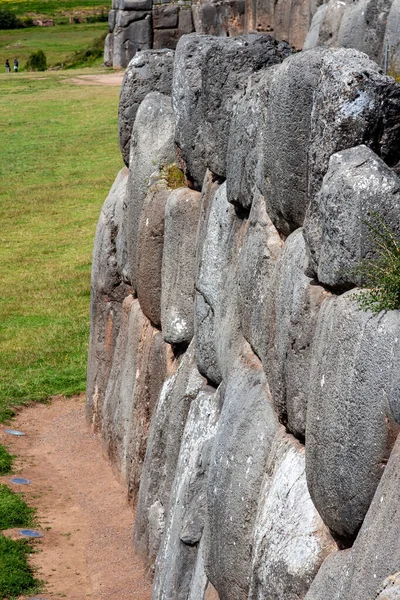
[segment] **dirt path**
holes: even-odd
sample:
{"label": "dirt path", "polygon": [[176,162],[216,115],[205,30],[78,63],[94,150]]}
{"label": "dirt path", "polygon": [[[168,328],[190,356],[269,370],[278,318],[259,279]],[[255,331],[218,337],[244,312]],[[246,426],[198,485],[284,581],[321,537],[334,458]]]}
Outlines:
{"label": "dirt path", "polygon": [[39,596],[47,599],[65,597],[71,600],[90,598],[94,600],[113,600],[126,599],[149,600],[151,596],[150,587],[142,564],[133,556],[132,547],[133,514],[126,501],[126,492],[117,482],[107,461],[103,458],[100,439],[89,431],[85,421],[83,396],[71,399],[55,399],[50,405],[34,405],[23,409],[13,421],[12,428],[25,431],[26,437],[16,437],[5,434],[3,425],[0,431],[0,442],[6,445],[12,453],[19,456],[16,465],[18,476],[30,479],[33,483],[28,486],[9,484],[10,477],[0,477],[15,490],[25,492],[29,504],[37,507],[39,521],[45,538],[37,541],[39,552],[32,555],[32,564],[38,568],[38,577],[48,583],[45,591]]}
{"label": "dirt path", "polygon": [[107,74],[89,75],[82,75],[72,78],[65,79],[65,81],[69,83],[73,83],[77,85],[100,85],[121,86],[124,74],[124,70],[111,73]]}

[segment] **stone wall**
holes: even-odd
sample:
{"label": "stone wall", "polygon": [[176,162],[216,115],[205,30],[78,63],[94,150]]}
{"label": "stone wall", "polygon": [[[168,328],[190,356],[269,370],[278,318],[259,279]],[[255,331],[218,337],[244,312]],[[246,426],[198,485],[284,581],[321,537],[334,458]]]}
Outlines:
{"label": "stone wall", "polygon": [[93,257],[91,327],[87,400],[88,419],[102,435],[104,449],[136,508],[134,550],[144,558],[154,579],[153,600],[352,600],[399,599],[400,479],[400,311],[373,314],[359,310],[355,297],[360,282],[352,267],[372,252],[363,218],[378,210],[398,232],[400,220],[400,181],[397,175],[400,146],[400,87],[364,54],[354,50],[317,48],[299,53],[267,36],[217,37],[192,34],[181,38],[175,51],[146,50],[132,61],[122,87],[119,129],[122,155],[127,164],[118,175],[100,216]]}

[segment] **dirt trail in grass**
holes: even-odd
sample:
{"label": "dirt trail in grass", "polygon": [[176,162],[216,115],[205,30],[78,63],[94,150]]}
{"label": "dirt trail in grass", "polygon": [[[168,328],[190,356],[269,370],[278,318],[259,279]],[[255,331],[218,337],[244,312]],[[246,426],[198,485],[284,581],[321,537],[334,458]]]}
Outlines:
{"label": "dirt trail in grass", "polygon": [[83,75],[72,78],[65,79],[66,82],[73,83],[77,85],[102,85],[121,86],[124,74],[124,71],[119,71],[108,74],[88,75]]}
{"label": "dirt trail in grass", "polygon": [[5,426],[1,426],[0,441],[8,447],[12,454],[18,455],[15,472],[20,476],[32,480],[32,485],[26,486],[9,484],[10,476],[0,478],[14,490],[24,492],[29,504],[36,507],[44,538],[35,542],[40,552],[32,555],[31,564],[38,569],[37,576],[47,582],[46,589],[40,596],[47,599],[65,597],[71,600],[110,600],[129,599],[149,600],[151,596],[150,584],[145,575],[144,567],[132,552],[133,513],[126,500],[126,491],[116,480],[108,463],[102,454],[100,438],[90,432],[85,420],[84,399],[83,395],[70,399],[55,398],[50,405],[35,405],[24,408],[12,422],[12,428],[25,431],[26,437],[14,437],[4,433]]}

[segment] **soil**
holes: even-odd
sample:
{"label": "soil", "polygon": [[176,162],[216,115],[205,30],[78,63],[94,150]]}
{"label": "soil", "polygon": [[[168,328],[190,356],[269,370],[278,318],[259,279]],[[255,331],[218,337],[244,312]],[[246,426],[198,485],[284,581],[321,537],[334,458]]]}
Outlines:
{"label": "soil", "polygon": [[[126,489],[117,482],[109,464],[102,454],[101,438],[90,431],[85,418],[84,395],[67,399],[58,396],[48,404],[37,404],[26,407],[19,412],[10,427],[25,432],[24,438],[5,434],[3,424],[0,430],[0,443],[6,445],[11,453],[17,455],[14,474],[32,481],[31,485],[15,485],[10,483],[10,476],[0,477],[1,481],[16,491],[23,491],[29,505],[37,507],[39,530],[45,535],[34,543],[37,553],[32,554],[31,563],[37,571],[36,576],[46,583],[44,591],[38,597],[45,599],[65,597],[71,600],[120,600],[124,599],[151,600],[151,584],[143,564],[133,553],[132,542],[134,515],[132,508],[128,506]],[[12,537],[16,532],[8,532]]]}
{"label": "soil", "polygon": [[83,75],[72,78],[65,79],[69,83],[73,83],[77,85],[102,85],[116,86],[120,87],[122,83],[124,75],[124,71],[117,71],[109,74],[87,75]]}

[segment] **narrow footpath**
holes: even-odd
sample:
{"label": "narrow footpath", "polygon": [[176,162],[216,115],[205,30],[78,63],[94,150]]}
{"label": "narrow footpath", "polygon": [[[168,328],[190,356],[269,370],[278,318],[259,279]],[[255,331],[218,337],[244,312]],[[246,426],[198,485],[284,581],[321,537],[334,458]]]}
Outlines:
{"label": "narrow footpath", "polygon": [[11,428],[25,432],[25,437],[15,437],[5,433],[6,426],[2,425],[0,431],[0,442],[18,457],[15,464],[15,475],[32,481],[31,485],[14,485],[10,483],[11,476],[0,477],[0,481],[7,484],[15,491],[23,491],[28,504],[37,508],[38,522],[45,537],[34,542],[39,552],[32,555],[31,563],[37,570],[36,576],[47,583],[45,590],[40,594],[40,598],[47,599],[66,597],[70,600],[112,600],[127,599],[150,600],[151,586],[141,562],[133,556],[132,539],[134,515],[127,503],[125,489],[116,481],[111,468],[102,453],[100,437],[90,432],[85,420],[84,395],[72,399],[56,398],[48,405],[37,404],[23,408],[13,421]]}

